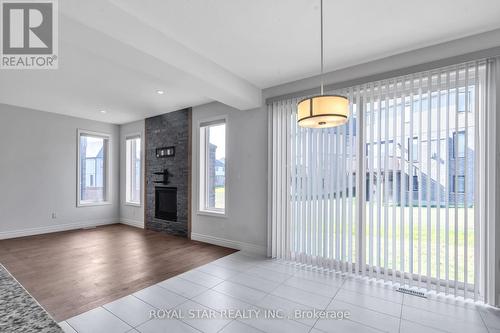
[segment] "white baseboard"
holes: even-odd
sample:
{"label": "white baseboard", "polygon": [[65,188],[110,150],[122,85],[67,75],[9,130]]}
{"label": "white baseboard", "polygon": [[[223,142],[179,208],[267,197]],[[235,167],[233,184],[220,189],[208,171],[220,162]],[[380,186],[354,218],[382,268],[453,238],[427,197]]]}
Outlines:
{"label": "white baseboard", "polygon": [[207,243],[230,248],[244,251],[258,254],[262,255],[266,255],[266,247],[248,243],[226,239],[212,236],[195,233],[191,233],[191,239],[194,240]]}
{"label": "white baseboard", "polygon": [[144,221],[142,221],[130,219],[125,218],[121,217],[120,219],[120,223],[131,226],[144,229]]}
{"label": "white baseboard", "polygon": [[95,219],[76,222],[71,223],[40,227],[31,228],[9,231],[0,232],[0,239],[6,239],[13,238],[36,235],[48,233],[64,231],[85,228],[94,227],[104,225],[119,223],[121,221],[115,217],[110,219]]}

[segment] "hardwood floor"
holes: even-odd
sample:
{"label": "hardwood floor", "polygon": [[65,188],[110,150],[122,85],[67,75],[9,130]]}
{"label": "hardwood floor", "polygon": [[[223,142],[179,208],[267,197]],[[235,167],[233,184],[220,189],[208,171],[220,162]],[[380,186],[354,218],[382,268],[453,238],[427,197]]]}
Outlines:
{"label": "hardwood floor", "polygon": [[93,229],[62,232],[0,241],[0,261],[11,273],[57,321],[61,321],[129,294],[234,252],[235,250],[221,247],[177,237],[118,224]]}

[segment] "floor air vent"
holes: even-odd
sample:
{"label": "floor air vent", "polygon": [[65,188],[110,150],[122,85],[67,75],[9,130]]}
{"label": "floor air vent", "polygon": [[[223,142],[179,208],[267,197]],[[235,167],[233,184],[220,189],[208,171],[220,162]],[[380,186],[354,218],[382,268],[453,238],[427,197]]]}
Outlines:
{"label": "floor air vent", "polygon": [[427,298],[427,296],[425,294],[425,293],[411,289],[406,288],[402,287],[399,288],[395,290],[397,291],[406,294],[407,294],[423,298]]}

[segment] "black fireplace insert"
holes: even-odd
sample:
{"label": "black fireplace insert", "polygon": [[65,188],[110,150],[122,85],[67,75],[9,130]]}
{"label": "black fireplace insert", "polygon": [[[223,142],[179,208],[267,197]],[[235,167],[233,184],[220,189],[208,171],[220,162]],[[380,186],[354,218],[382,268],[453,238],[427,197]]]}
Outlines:
{"label": "black fireplace insert", "polygon": [[177,188],[173,187],[155,187],[155,218],[165,220],[173,221],[177,221]]}

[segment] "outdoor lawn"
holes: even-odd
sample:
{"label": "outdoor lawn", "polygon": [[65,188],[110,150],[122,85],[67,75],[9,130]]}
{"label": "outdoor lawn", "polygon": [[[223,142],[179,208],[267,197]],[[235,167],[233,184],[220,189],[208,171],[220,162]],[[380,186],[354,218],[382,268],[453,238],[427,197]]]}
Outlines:
{"label": "outdoor lawn", "polygon": [[[429,254],[427,244],[430,240],[430,250],[431,262],[430,273],[431,277],[437,277],[438,266],[436,258],[437,252],[436,240],[439,236],[439,256],[441,260],[439,264],[439,278],[446,279],[446,267],[448,267],[448,275],[450,280],[455,280],[455,273],[458,274],[458,281],[464,281],[465,261],[465,249],[467,243],[467,283],[474,283],[474,208],[459,208],[449,207],[448,228],[446,221],[446,208],[428,207],[414,208],[395,206],[397,216],[393,217],[393,206],[389,205],[387,211],[387,237],[388,257],[387,264],[388,268],[393,268],[393,250],[396,257],[396,269],[401,270],[401,251],[400,247],[402,231],[401,216],[401,209],[403,210],[404,220],[404,272],[410,272],[410,251],[413,251],[413,267],[411,271],[416,274],[427,275],[427,258]],[[370,216],[370,204],[366,203],[366,210],[367,225],[366,230],[366,262],[370,265],[369,247],[371,246],[373,255],[371,263],[376,266],[385,267],[384,257],[386,232],[385,227],[385,207],[382,207],[380,216],[380,231],[378,227],[377,214],[377,207],[373,204],[373,214]],[[356,231],[352,231],[353,252],[356,248]],[[446,235],[448,236],[448,266],[445,261],[446,255]],[[322,239],[322,225],[319,221],[319,233],[318,240]],[[458,237],[458,250],[455,255],[455,236]],[[380,246],[380,261],[378,257],[378,246],[377,239],[381,239]],[[413,225],[410,229],[410,211],[413,218]],[[374,234],[370,245],[370,227]],[[467,234],[465,228],[465,214],[467,214]],[[323,249],[321,243],[317,252],[321,254]],[[333,204],[333,216],[335,217],[336,204]],[[341,220],[339,233],[342,234],[342,217]],[[396,243],[393,245],[393,233],[396,237]],[[335,230],[333,231],[332,239],[336,239]],[[459,263],[455,266],[455,256]],[[455,214],[457,214],[457,223],[455,223]],[[440,217],[438,230],[438,213]],[[356,211],[355,205],[352,212]],[[410,240],[412,240],[412,244],[410,248]],[[357,254],[353,253],[353,259]],[[328,204],[326,210],[329,210]]]}
{"label": "outdoor lawn", "polygon": [[215,190],[215,207],[218,208],[224,208],[225,206],[225,187],[216,187]]}
{"label": "outdoor lawn", "polygon": [[[424,207],[420,208],[420,213],[418,208],[404,207],[404,240],[405,246],[404,261],[405,272],[410,272],[410,251],[413,251],[413,268],[412,272],[427,275],[427,258],[429,254],[427,245],[430,241],[431,271],[431,276],[436,278],[438,269],[436,256],[438,249],[436,242],[439,236],[439,277],[444,280],[446,276],[446,267],[449,267],[448,271],[449,279],[454,281],[456,272],[458,276],[458,281],[464,281],[465,250],[467,246],[467,283],[474,283],[474,208],[466,209],[462,207],[456,209],[452,206],[449,210],[448,227],[446,221],[446,208]],[[401,253],[400,249],[401,225],[400,207],[396,207],[396,257],[397,267],[400,268]],[[388,266],[392,267],[393,250],[392,246],[393,228],[391,207],[389,207],[388,218]],[[373,226],[374,235],[372,245],[376,254],[377,250],[376,239],[378,235],[377,230],[377,220],[376,213],[374,213]],[[380,233],[382,239],[385,239],[384,221],[385,222],[384,212],[382,212]],[[445,260],[446,250],[446,235],[448,235],[449,253],[449,262],[447,266]],[[384,242],[381,242],[381,262],[384,266]],[[370,221],[368,221],[366,244],[369,246]],[[458,250],[456,254],[454,252],[456,235],[458,242]],[[410,216],[413,216],[413,227],[410,229]],[[465,228],[465,216],[467,212],[467,232]],[[458,265],[455,267],[455,255],[458,259]],[[378,263],[376,255],[373,263]],[[420,214],[422,223],[418,224]],[[455,214],[457,214],[457,222],[455,222]],[[410,248],[410,239],[413,243]],[[439,229],[438,226],[438,214],[439,216]]]}

